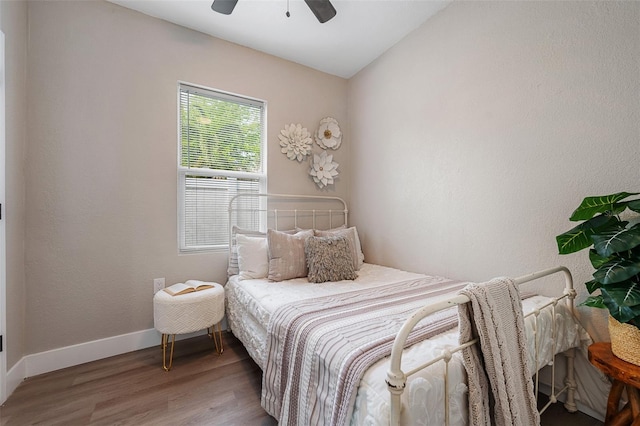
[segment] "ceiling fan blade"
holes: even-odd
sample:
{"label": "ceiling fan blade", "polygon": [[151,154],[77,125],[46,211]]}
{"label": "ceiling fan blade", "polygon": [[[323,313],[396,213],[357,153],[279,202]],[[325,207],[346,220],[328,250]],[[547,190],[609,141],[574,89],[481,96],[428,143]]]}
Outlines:
{"label": "ceiling fan blade", "polygon": [[239,0],[214,0],[211,6],[212,10],[225,15],[230,15],[234,9],[238,1]]}
{"label": "ceiling fan blade", "polygon": [[336,14],[336,10],[330,2],[330,0],[305,0],[305,1],[320,23],[324,23],[328,21],[333,18]]}

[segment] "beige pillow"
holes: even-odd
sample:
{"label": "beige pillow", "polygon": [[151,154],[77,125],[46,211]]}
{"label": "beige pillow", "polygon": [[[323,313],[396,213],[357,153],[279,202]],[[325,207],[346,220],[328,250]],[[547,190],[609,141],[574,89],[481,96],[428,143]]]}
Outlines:
{"label": "beige pillow", "polygon": [[293,235],[269,229],[267,233],[269,260],[268,279],[275,281],[280,281],[307,276],[307,264],[305,254],[305,240],[313,235],[313,230],[307,230],[298,232]]}
{"label": "beige pillow", "polygon": [[314,283],[333,282],[345,280],[354,280],[357,276],[354,267],[352,243],[348,238],[342,235],[334,235],[336,236],[318,237],[311,237],[306,240],[305,247],[305,252],[308,264],[308,273],[307,277],[309,281]]}
{"label": "beige pillow", "polygon": [[356,227],[352,227],[348,228],[336,228],[322,231],[317,229],[315,232],[315,236],[323,237],[330,236],[345,236],[349,243],[352,255],[351,256],[354,263],[354,269],[357,271],[362,267],[364,260],[359,239],[357,232]]}

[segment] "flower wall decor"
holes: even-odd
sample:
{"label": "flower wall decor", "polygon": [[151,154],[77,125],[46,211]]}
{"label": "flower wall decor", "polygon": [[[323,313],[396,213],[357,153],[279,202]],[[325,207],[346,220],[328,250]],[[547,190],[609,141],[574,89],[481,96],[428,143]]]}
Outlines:
{"label": "flower wall decor", "polygon": [[321,154],[314,154],[309,172],[314,181],[321,189],[326,186],[334,184],[334,178],[339,174],[337,170],[339,164],[333,161],[333,155],[327,155],[327,151],[322,151]]}
{"label": "flower wall decor", "polygon": [[315,136],[316,143],[323,149],[331,149],[335,150],[339,148],[341,144],[342,134],[338,122],[334,118],[326,117],[321,120],[320,124]]}
{"label": "flower wall decor", "polygon": [[300,124],[293,124],[285,125],[278,136],[280,140],[281,152],[286,155],[291,160],[302,161],[305,157],[311,153],[312,143],[313,143],[310,132]]}

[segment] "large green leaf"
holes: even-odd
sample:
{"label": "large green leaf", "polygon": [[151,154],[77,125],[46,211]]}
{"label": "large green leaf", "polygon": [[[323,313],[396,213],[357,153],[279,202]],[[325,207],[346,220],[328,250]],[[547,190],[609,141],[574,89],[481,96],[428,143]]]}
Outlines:
{"label": "large green leaf", "polygon": [[607,286],[605,288],[608,295],[615,300],[618,305],[630,307],[640,305],[640,286],[637,282],[629,281],[625,281],[625,282]]}
{"label": "large green leaf", "polygon": [[590,236],[594,243],[594,247],[598,254],[603,257],[608,257],[615,253],[631,250],[640,244],[640,224],[637,224],[630,228],[604,230]]}
{"label": "large green leaf", "polygon": [[557,244],[559,250],[559,254],[567,254],[579,251],[592,245],[593,243],[591,236],[602,231],[602,230],[616,228],[620,222],[616,216],[600,215],[587,220],[568,231],[556,237]]}
{"label": "large green leaf", "polygon": [[633,200],[625,203],[630,210],[640,213],[640,200]]}
{"label": "large green leaf", "polygon": [[622,323],[626,323],[632,320],[640,315],[640,305],[630,306],[625,306],[618,303],[607,291],[604,287],[601,290],[602,296],[602,300],[604,304],[607,308],[612,316]]}
{"label": "large green leaf", "polygon": [[595,280],[588,281],[590,282],[585,283],[587,290],[590,294],[602,286],[602,284]]}
{"label": "large green leaf", "polygon": [[633,193],[621,192],[619,193],[603,196],[586,197],[579,206],[573,213],[570,218],[571,221],[587,220],[599,213],[611,212],[611,214],[618,214],[626,208],[626,204],[619,206],[615,204],[623,199],[633,195],[637,195],[639,193]]}
{"label": "large green leaf", "polygon": [[604,309],[608,308],[607,307],[604,303],[602,295],[598,295],[596,296],[590,296],[583,302],[580,305],[588,306],[596,308]]}
{"label": "large green leaf", "polygon": [[621,259],[617,259],[606,263],[596,270],[593,275],[597,281],[605,285],[617,283],[624,281],[640,273],[640,262],[631,260]]}
{"label": "large green leaf", "polygon": [[603,257],[598,254],[595,249],[591,249],[590,251],[589,249],[589,259],[594,269],[597,269],[604,264],[612,260],[612,257]]}
{"label": "large green leaf", "polygon": [[622,259],[629,260],[635,262],[640,262],[640,246],[637,246],[632,249],[627,251],[623,251],[613,254],[610,259],[612,260],[615,259]]}

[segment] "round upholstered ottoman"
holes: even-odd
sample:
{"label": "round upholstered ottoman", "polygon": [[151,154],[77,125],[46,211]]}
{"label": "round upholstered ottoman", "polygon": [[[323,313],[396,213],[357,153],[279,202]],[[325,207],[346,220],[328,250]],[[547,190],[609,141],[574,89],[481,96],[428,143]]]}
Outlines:
{"label": "round upholstered ottoman", "polygon": [[[163,369],[168,372],[172,365],[173,352],[176,334],[184,334],[211,328],[210,336],[214,341],[217,352],[221,354],[223,350],[221,328],[220,323],[224,315],[224,288],[218,283],[208,283],[214,287],[179,295],[171,295],[165,291],[158,291],[154,297],[154,326],[162,335]],[[171,335],[171,348],[168,366],[166,362],[166,350],[169,339]],[[217,324],[217,337],[215,328]]]}

